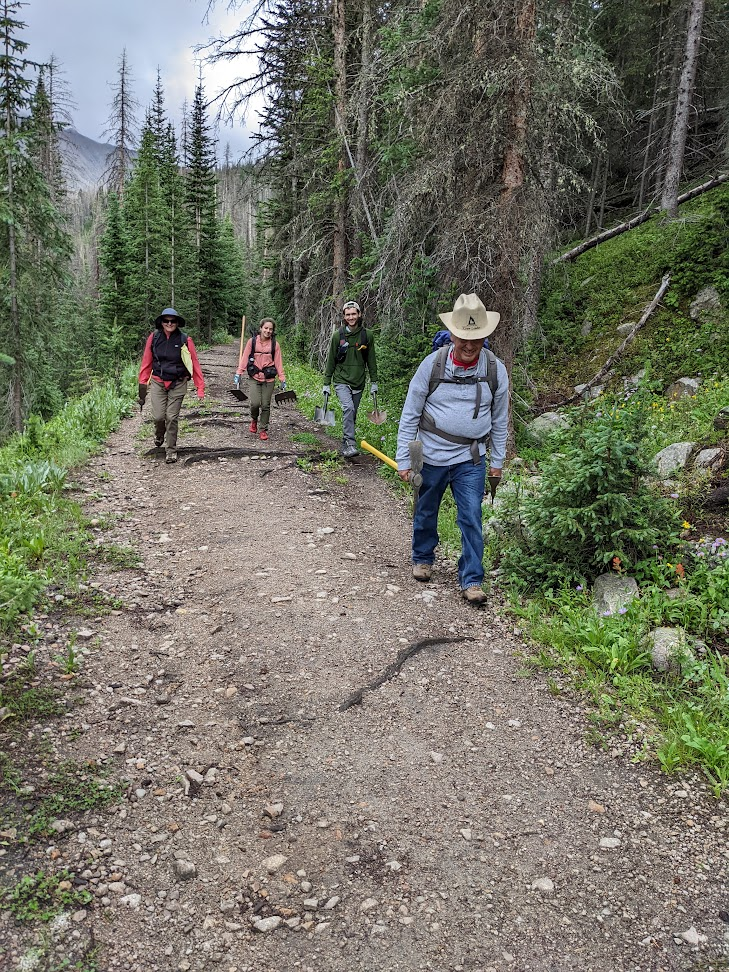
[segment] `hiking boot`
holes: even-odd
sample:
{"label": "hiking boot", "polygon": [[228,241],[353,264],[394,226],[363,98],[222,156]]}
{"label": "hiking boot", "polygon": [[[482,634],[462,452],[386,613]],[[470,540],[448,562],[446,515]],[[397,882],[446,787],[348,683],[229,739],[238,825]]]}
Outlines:
{"label": "hiking boot", "polygon": [[253,434],[257,434],[258,429],[256,420],[250,422],[249,428],[249,432]]}
{"label": "hiking boot", "polygon": [[165,463],[170,464],[176,463],[178,460],[178,456],[176,451],[168,451],[165,458]]}
{"label": "hiking boot", "polygon": [[265,429],[261,431],[260,436],[260,440],[263,441],[267,441],[269,438],[267,431]]}
{"label": "hiking boot", "polygon": [[164,439],[159,437],[155,437],[154,442],[154,446],[157,448],[161,448],[164,442]]}
{"label": "hiking boot", "polygon": [[355,445],[350,444],[343,447],[342,454],[344,458],[353,458],[359,455],[359,452]]}
{"label": "hiking boot", "polygon": [[481,587],[477,586],[472,586],[463,590],[462,593],[465,600],[470,604],[477,606],[482,606],[487,602],[487,597]]}
{"label": "hiking boot", "polygon": [[430,581],[432,574],[432,565],[423,563],[418,564],[414,564],[412,570],[413,578],[421,582],[425,582]]}

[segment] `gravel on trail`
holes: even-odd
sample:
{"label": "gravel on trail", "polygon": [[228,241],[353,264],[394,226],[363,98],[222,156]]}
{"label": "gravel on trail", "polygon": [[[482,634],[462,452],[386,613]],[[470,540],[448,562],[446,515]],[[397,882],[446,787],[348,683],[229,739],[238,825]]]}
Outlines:
{"label": "gravel on trail", "polygon": [[98,970],[222,970],[226,972],[416,972],[706,970],[728,967],[727,803],[714,800],[699,776],[668,777],[633,757],[639,747],[616,735],[603,749],[590,744],[589,709],[569,691],[554,695],[546,677],[522,673],[526,645],[495,599],[480,612],[458,597],[453,564],[438,563],[432,583],[418,584],[410,577],[410,524],[405,504],[377,475],[377,463],[364,455],[326,479],[297,466],[295,456],[309,448],[291,437],[314,426],[292,408],[274,408],[266,446],[248,432],[248,412],[227,393],[237,350],[231,345],[200,354],[213,407],[187,400],[177,465],[165,465],[146,415],[134,414],[75,478],[88,517],[114,521],[99,540],[137,548],[143,563],[134,569],[99,568],[94,589],[120,598],[123,606],[102,618],[67,620],[91,648],[70,688],[78,700],[61,719],[33,727],[60,758],[103,765],[126,784],[122,801],[55,824],[57,835],[22,853],[6,853],[4,885],[44,867],[67,868],[94,897],[88,907],[60,915],[42,933],[0,912],[0,967],[54,969],[53,956],[95,956]]}

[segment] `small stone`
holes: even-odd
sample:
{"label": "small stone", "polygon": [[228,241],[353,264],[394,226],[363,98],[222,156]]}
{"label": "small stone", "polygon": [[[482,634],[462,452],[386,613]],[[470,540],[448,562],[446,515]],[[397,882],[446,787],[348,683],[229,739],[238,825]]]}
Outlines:
{"label": "small stone", "polygon": [[141,903],[141,895],[137,893],[131,893],[120,898],[120,904],[135,910],[139,908]]}
{"label": "small stone", "polygon": [[599,803],[591,799],[588,802],[588,809],[592,812],[601,814],[605,812],[605,807]]}
{"label": "small stone", "polygon": [[612,849],[616,848],[620,846],[621,842],[619,838],[609,837],[605,837],[600,839],[599,846],[604,849]]}
{"label": "small stone", "polygon": [[273,874],[280,870],[281,867],[285,864],[288,859],[285,855],[277,854],[265,859],[262,863],[262,865],[269,874]]}
{"label": "small stone", "polygon": [[283,813],[284,805],[283,803],[275,803],[266,806],[263,812],[264,816],[274,819],[278,818]]}
{"label": "small stone", "polygon": [[229,699],[235,696],[238,692],[238,688],[235,686],[228,686],[225,690],[225,699]]}
{"label": "small stone", "polygon": [[707,940],[706,936],[699,934],[693,925],[687,930],[678,934],[676,937],[690,945],[697,946],[701,943]]}
{"label": "small stone", "polygon": [[52,830],[59,834],[67,833],[75,828],[72,821],[65,819],[56,819],[51,822],[50,827]]}
{"label": "small stone", "polygon": [[293,917],[285,920],[285,924],[292,930],[297,928],[301,923],[301,919],[297,916],[298,917]]}
{"label": "small stone", "polygon": [[335,895],[330,898],[324,905],[324,910],[331,910],[337,906],[340,901],[340,897]]}
{"label": "small stone", "polygon": [[204,778],[202,775],[191,769],[185,771],[185,775],[189,781],[194,783],[200,786],[204,783]]}
{"label": "small stone", "polygon": [[385,866],[390,870],[394,872],[400,871],[402,867],[401,863],[395,860],[390,860],[392,861],[387,862]]}
{"label": "small stone", "polygon": [[360,912],[367,912],[372,910],[377,907],[379,903],[377,899],[371,898],[367,898],[360,904]]}
{"label": "small stone", "polygon": [[316,824],[317,828],[322,829],[326,829],[331,826],[331,822],[325,818],[323,818],[318,820]]}
{"label": "small stone", "polygon": [[87,628],[81,628],[76,633],[78,639],[83,640],[88,640],[94,637],[96,633],[94,630]]}
{"label": "small stone", "polygon": [[173,870],[179,881],[188,881],[194,879],[197,875],[197,870],[195,865],[191,862],[184,860],[175,860],[173,866]]}
{"label": "small stone", "polygon": [[431,751],[429,755],[432,762],[437,764],[442,762],[443,758],[443,754],[437,752]]}
{"label": "small stone", "polygon": [[87,912],[83,910],[80,910],[73,913],[71,917],[73,922],[80,923],[87,919]]}
{"label": "small stone", "polygon": [[554,883],[549,877],[543,877],[535,880],[531,885],[531,889],[544,893],[551,893],[554,889]]}
{"label": "small stone", "polygon": [[271,916],[261,919],[259,919],[253,922],[253,927],[258,931],[264,933],[270,932],[278,928],[282,922],[282,918],[279,916]]}
{"label": "small stone", "polygon": [[318,910],[319,904],[319,900],[316,898],[309,898],[303,900],[303,906],[304,910],[309,911],[314,911]]}
{"label": "small stone", "polygon": [[343,560],[353,561],[357,561],[357,555],[351,552],[346,552],[341,555]]}
{"label": "small stone", "polygon": [[462,837],[467,841],[471,841],[472,837],[472,830],[469,828],[465,828],[460,830]]}

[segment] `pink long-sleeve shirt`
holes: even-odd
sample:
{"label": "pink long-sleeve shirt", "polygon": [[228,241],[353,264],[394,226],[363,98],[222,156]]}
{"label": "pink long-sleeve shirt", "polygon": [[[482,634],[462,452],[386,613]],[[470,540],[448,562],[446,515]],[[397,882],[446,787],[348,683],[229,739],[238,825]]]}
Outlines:
{"label": "pink long-sleeve shirt", "polygon": [[[286,381],[282,360],[280,343],[276,342],[275,356],[271,354],[272,339],[264,340],[258,335],[256,339],[256,349],[254,360],[257,367],[263,369],[273,363],[277,370],[278,379],[282,382]],[[248,339],[239,361],[237,374],[242,375],[247,374],[247,363],[251,353],[252,339]],[[260,382],[273,382],[275,378],[267,379],[259,372],[252,378]]]}

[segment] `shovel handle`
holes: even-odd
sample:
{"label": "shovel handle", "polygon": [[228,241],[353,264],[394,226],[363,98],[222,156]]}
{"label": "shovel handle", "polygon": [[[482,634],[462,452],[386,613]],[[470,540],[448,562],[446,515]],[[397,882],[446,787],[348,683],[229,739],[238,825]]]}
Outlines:
{"label": "shovel handle", "polygon": [[361,448],[370,453],[394,470],[397,471],[398,467],[396,462],[388,456],[377,449],[364,440],[361,440],[360,444]]}

